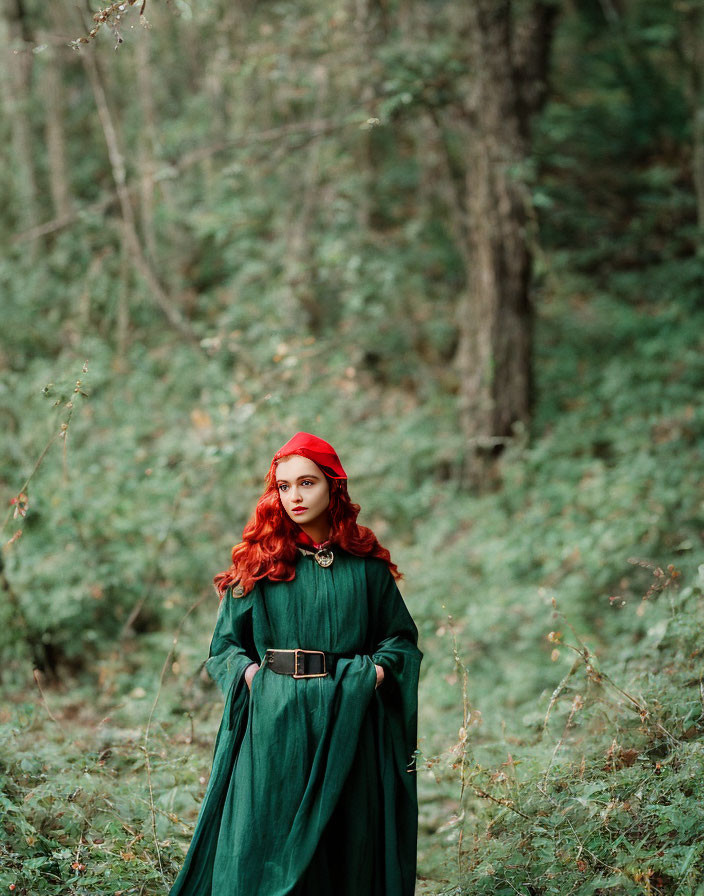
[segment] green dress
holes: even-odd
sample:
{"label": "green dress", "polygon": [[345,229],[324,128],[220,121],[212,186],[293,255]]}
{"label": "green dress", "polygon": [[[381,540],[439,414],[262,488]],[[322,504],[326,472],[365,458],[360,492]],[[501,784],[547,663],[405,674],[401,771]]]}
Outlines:
{"label": "green dress", "polygon": [[[332,566],[321,568],[310,553],[299,555],[294,581],[277,583],[262,579],[245,597],[235,597],[229,589],[223,597],[206,666],[225,696],[224,714],[215,744],[212,772],[188,853],[169,896],[414,896],[418,813],[415,768],[418,675],[422,655],[417,646],[417,630],[386,563],[378,559],[356,557],[335,547]],[[331,676],[298,680],[263,667],[254,675],[250,694],[243,676],[246,666],[262,658],[267,648],[288,649],[299,647],[341,654]],[[377,689],[375,663],[384,667],[385,679]]]}

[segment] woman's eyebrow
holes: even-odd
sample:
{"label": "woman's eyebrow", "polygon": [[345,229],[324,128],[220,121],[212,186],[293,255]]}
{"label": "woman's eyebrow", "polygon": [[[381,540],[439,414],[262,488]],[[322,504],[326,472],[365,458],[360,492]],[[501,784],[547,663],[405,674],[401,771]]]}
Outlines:
{"label": "woman's eyebrow", "polygon": [[[308,474],[297,477],[296,481],[300,482],[300,481],[308,479],[314,480],[318,480],[320,478],[315,474]],[[289,484],[287,480],[281,479],[277,479],[277,484]]]}

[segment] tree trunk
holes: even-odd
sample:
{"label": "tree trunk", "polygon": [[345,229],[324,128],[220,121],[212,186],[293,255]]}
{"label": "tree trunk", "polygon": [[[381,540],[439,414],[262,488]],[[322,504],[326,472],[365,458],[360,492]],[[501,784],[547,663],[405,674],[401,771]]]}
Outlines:
{"label": "tree trunk", "polygon": [[38,190],[34,164],[34,149],[28,110],[34,58],[31,48],[34,42],[23,4],[18,0],[7,0],[3,5],[3,19],[0,23],[0,29],[3,33],[0,42],[0,88],[4,107],[10,122],[12,145],[13,169],[18,225],[21,230],[35,226],[38,220]]}
{"label": "tree trunk", "polygon": [[[380,74],[377,56],[379,47],[388,37],[390,25],[386,0],[350,0],[349,10],[353,31],[352,45],[356,50],[353,70],[358,80],[358,101],[363,106],[368,106],[375,98],[376,86],[380,79]],[[356,204],[358,227],[362,234],[375,228],[374,214],[376,199],[377,162],[374,147],[374,123],[370,121],[368,125],[360,131],[357,141],[353,144],[357,166],[362,182]]]}
{"label": "tree trunk", "polygon": [[[319,333],[323,323],[324,309],[317,292],[315,278],[314,252],[311,236],[319,200],[319,195],[321,140],[312,139],[301,175],[302,180],[300,198],[293,206],[286,234],[286,250],[283,262],[283,278],[284,282],[283,307],[285,315],[292,319],[302,310],[306,316],[309,329],[314,334]],[[328,87],[328,74],[324,66],[317,66],[313,73],[316,85],[316,107],[313,119],[323,118]]]}
{"label": "tree trunk", "polygon": [[520,127],[520,116],[510,51],[510,3],[504,2],[487,11],[482,3],[475,4],[474,57],[477,68],[477,123],[467,148],[466,201],[470,224],[469,235],[470,265],[467,298],[461,317],[459,359],[462,364],[462,403],[464,432],[470,445],[481,448],[483,440],[510,437],[515,421],[528,421],[530,409],[531,311],[529,296],[531,258],[526,237],[527,211],[531,200],[517,170],[527,154],[527,143]]}
{"label": "tree trunk", "polygon": [[544,79],[554,8],[540,3],[533,6],[528,20],[514,21],[511,0],[475,0],[468,6],[474,101],[465,123],[468,135],[463,203],[467,216],[467,290],[459,305],[459,337],[457,362],[460,379],[460,419],[468,450],[470,480],[477,482],[483,477],[487,461],[515,431],[516,425],[529,423],[532,400],[532,310],[530,296],[532,257],[529,229],[532,217],[530,195],[521,172],[530,151],[529,120],[545,98]]}
{"label": "tree trunk", "polygon": [[45,55],[46,66],[43,70],[42,89],[45,112],[45,128],[49,185],[55,217],[62,218],[71,214],[71,191],[66,158],[66,141],[64,124],[65,106],[64,97],[62,55],[57,47],[51,45],[51,37],[47,34],[45,42],[51,46]]}
{"label": "tree trunk", "polygon": [[[142,276],[152,297],[170,325],[191,343],[199,347],[199,342],[189,323],[183,316],[172,296],[165,290],[144,253],[138,231],[127,182],[124,155],[119,143],[116,130],[98,67],[93,56],[91,48],[82,52],[81,56],[94,97],[97,111],[105,139],[113,177],[120,206],[123,244],[125,248],[125,258],[129,258],[136,271]],[[125,315],[127,310],[121,309],[120,314]]]}
{"label": "tree trunk", "polygon": [[704,96],[700,101],[700,105],[693,110],[693,177],[695,188],[697,204],[697,221],[700,234],[700,246],[702,242],[701,235],[704,235]]}
{"label": "tree trunk", "polygon": [[138,140],[139,199],[140,221],[147,257],[153,265],[158,261],[155,225],[155,186],[157,130],[155,108],[153,94],[153,80],[151,66],[151,36],[145,28],[140,28],[135,43],[136,69],[138,88],[137,94],[139,104],[141,123]]}
{"label": "tree trunk", "polygon": [[695,189],[697,208],[697,222],[700,233],[699,246],[701,252],[704,248],[702,237],[704,233],[704,10],[696,4],[682,8],[679,41],[680,51],[684,59],[686,75],[685,90],[690,110],[692,125],[692,177]]}

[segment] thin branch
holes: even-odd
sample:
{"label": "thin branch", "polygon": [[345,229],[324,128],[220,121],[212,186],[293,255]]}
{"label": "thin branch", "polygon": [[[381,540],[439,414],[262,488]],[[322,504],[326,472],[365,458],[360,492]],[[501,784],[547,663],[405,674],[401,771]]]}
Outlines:
{"label": "thin branch", "polygon": [[160,572],[159,557],[163,548],[171,534],[176,518],[178,508],[182,493],[175,498],[173,503],[171,517],[162,538],[156,543],[153,572],[149,580],[145,585],[142,595],[135,603],[122,628],[119,640],[124,640],[132,628],[150,594]]}
{"label": "thin branch", "polygon": [[[72,397],[69,401],[64,403],[64,407],[68,408],[68,413],[65,419],[54,432],[41,452],[31,471],[20,488],[17,494],[22,494],[27,492],[30,483],[32,479],[37,472],[50,448],[57,438],[66,438],[73,413],[75,408]],[[86,395],[82,388],[82,380],[78,379],[72,395]],[[4,529],[10,518],[13,509],[10,507],[7,512],[4,520],[0,526],[0,532]],[[83,366],[82,371],[85,375],[87,369],[87,361]]]}
{"label": "thin branch", "polygon": [[123,237],[131,259],[146,282],[156,302],[170,325],[195,346],[200,347],[200,343],[192,328],[178,309],[159,281],[144,254],[138,233],[130,196],[126,183],[126,173],[124,159],[119,143],[106,96],[96,62],[91,52],[82,52],[81,57],[93,92],[99,119],[103,130],[123,221]]}
{"label": "thin branch", "polygon": [[145,755],[145,765],[147,773],[152,833],[161,875],[165,882],[163,866],[156,828],[156,809],[155,805],[151,771],[151,764],[149,754],[149,740],[153,718],[162,691],[163,685],[175,648],[178,643],[182,628],[188,618],[209,596],[209,591],[199,599],[189,608],[180,621],[173,637],[172,645],[167,654],[163,664],[155,697],[150,712],[145,730],[143,750]]}
{"label": "thin branch", "polygon": [[6,574],[2,552],[0,552],[0,586],[5,593],[12,608],[13,616],[15,624],[19,623],[19,627],[23,630],[24,638],[30,649],[33,655],[33,659],[36,664],[37,658],[35,646],[31,641],[31,629],[20,600]]}
{"label": "thin branch", "polygon": [[531,817],[521,811],[514,806],[512,802],[506,799],[497,798],[475,785],[471,785],[475,793],[482,798],[489,800],[511,811],[525,819],[532,820]]}
{"label": "thin branch", "polygon": [[448,141],[440,110],[430,106],[427,116],[434,132],[444,166],[445,172],[444,182],[447,189],[447,199],[450,212],[450,221],[454,236],[456,248],[462,257],[466,272],[470,272],[472,261],[471,254],[469,250],[469,226],[466,207],[464,199],[465,173],[454,159]]}
{"label": "thin branch", "polygon": [[47,698],[41,685],[41,674],[38,669],[35,669],[33,673],[33,678],[39,693],[41,701],[51,721],[55,723],[62,733],[65,738],[66,735],[62,723],[55,717],[50,708]]}
{"label": "thin branch", "polygon": [[544,773],[541,793],[547,789],[548,778],[558,752],[564,742],[565,737],[575,715],[578,710],[584,707],[584,702],[581,695],[576,695],[572,703],[571,709],[560,738],[555,746],[548,765]]}
{"label": "thin branch", "polygon": [[[179,159],[172,162],[167,162],[158,170],[145,175],[136,182],[129,184],[125,182],[121,190],[128,199],[140,192],[142,179],[150,178],[157,182],[164,179],[169,179],[210,157],[231,149],[241,148],[260,143],[276,142],[287,136],[303,135],[308,138],[294,148],[300,149],[313,139],[353,126],[358,127],[360,122],[351,120],[335,121],[321,119],[286,125],[268,129],[235,139],[219,142],[198,148],[186,153]],[[117,189],[100,200],[76,209],[71,213],[60,216],[14,235],[12,239],[13,243],[32,241],[67,227],[86,215],[100,215],[120,200]]]}
{"label": "thin branch", "polygon": [[569,671],[567,673],[559,683],[552,693],[543,723],[543,732],[546,730],[551,712],[554,706],[572,675],[578,670],[582,663],[581,654],[580,658],[575,660]]}

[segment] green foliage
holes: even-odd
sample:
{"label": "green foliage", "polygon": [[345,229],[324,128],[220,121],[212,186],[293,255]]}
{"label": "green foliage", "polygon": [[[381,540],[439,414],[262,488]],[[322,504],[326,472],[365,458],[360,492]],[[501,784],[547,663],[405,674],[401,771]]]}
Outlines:
{"label": "green foliage", "polygon": [[[107,727],[104,720],[96,735],[86,728],[79,742],[68,742],[61,726],[45,731],[38,747],[35,736],[45,723],[32,704],[24,704],[5,712],[0,730],[3,760],[0,764],[0,802],[3,807],[3,835],[0,844],[0,885],[5,892],[41,894],[67,893],[80,894],[132,893],[135,881],[140,881],[143,894],[163,893],[164,883],[162,866],[172,866],[176,858],[168,842],[162,842],[158,859],[155,852],[145,786],[145,759],[140,732],[133,728]],[[175,812],[183,808],[173,797],[183,764],[174,758],[166,759],[166,751],[151,744],[153,781],[163,794],[154,806],[157,829],[162,837],[165,820],[176,820]],[[71,713],[74,732],[88,721],[81,718],[81,709],[75,705],[63,708],[64,714]],[[118,712],[114,721],[129,724],[128,716]],[[132,707],[132,723],[139,710]]]}
{"label": "green foliage", "polygon": [[[407,576],[404,591],[420,627],[424,652],[419,773],[421,800],[420,873],[427,878],[420,892],[495,892],[498,885],[536,892],[595,892],[608,886],[628,892],[693,892],[703,865],[696,846],[695,822],[701,766],[701,587],[695,580],[701,527],[701,415],[692,399],[702,379],[696,320],[666,309],[658,316],[604,296],[574,303],[572,281],[564,276],[565,293],[544,302],[538,331],[540,400],[530,444],[516,443],[498,463],[496,489],[477,496],[460,492],[454,482],[461,445],[452,430],[453,406],[434,397],[429,408],[377,387],[355,390],[344,356],[320,378],[304,344],[269,345],[272,355],[260,381],[251,376],[260,347],[224,343],[197,367],[190,351],[136,350],[131,371],[100,370],[100,353],[85,374],[87,392],[69,426],[65,458],[50,452],[30,485],[25,535],[6,552],[7,572],[40,639],[66,647],[66,657],[89,659],[89,674],[73,693],[48,692],[49,708],[72,735],[51,734],[45,753],[36,760],[37,732],[56,727],[36,706],[25,730],[13,714],[3,722],[8,741],[4,788],[18,826],[6,832],[9,878],[32,892],[98,892],[97,879],[108,865],[125,883],[139,876],[156,893],[163,884],[154,842],[141,744],[158,667],[169,649],[169,632],[198,595],[206,601],[180,636],[152,728],[151,754],[157,831],[166,880],[174,874],[201,796],[220,706],[196,678],[216,609],[206,586],[218,555],[223,565],[260,485],[261,463],[295,425],[336,433],[366,519],[388,543]],[[19,456],[33,455],[47,433],[46,415],[61,412],[72,378],[41,395],[36,363],[14,385],[30,391]],[[78,736],[84,754],[111,748],[114,756],[90,771],[94,800],[83,808],[86,842],[80,848],[73,822],[56,831],[42,822],[32,794],[42,794],[70,820],[78,810],[69,797],[85,775],[74,742]],[[303,394],[274,395],[272,382],[285,375],[289,356],[303,383]],[[107,829],[105,799],[119,804],[108,857],[98,849]],[[6,680],[26,678],[26,659],[6,654]],[[578,647],[566,619],[589,647],[592,673],[566,644]],[[142,599],[137,636],[122,631],[126,617]],[[666,587],[670,558],[682,572],[682,588]],[[384,414],[370,414],[371,396],[398,420],[391,433]],[[23,763],[42,762],[44,779],[24,778]],[[89,592],[96,582],[110,586],[109,604]],[[462,664],[468,669],[466,716],[462,708]],[[31,879],[32,863],[18,870],[23,857],[45,862]],[[90,715],[75,719],[75,701],[91,707]],[[545,730],[543,724],[553,693],[563,679]],[[622,690],[648,710],[644,720]],[[87,541],[66,538],[79,525]],[[449,641],[454,631],[459,668]],[[377,451],[381,439],[394,450]]]}
{"label": "green foliage", "polygon": [[[704,851],[700,834],[704,818],[701,808],[704,761],[704,701],[699,685],[704,671],[699,633],[704,602],[701,581],[670,596],[670,604],[627,660],[610,656],[618,681],[595,663],[574,636],[552,635],[563,651],[570,642],[579,659],[553,693],[536,735],[520,739],[505,737],[502,763],[500,745],[493,746],[494,767],[480,765],[461,730],[460,761],[465,793],[462,819],[450,827],[449,838],[455,841],[459,876],[464,893],[594,893],[616,887],[619,893],[698,892],[704,881]],[[475,837],[458,839],[458,829]],[[431,774],[437,775],[436,761],[430,761]]]}
{"label": "green foliage", "polygon": [[[146,261],[192,332],[190,340],[168,325],[142,269],[129,261],[96,102],[78,53],[60,60],[70,193],[77,216],[39,241],[16,237],[22,210],[10,165],[0,175],[2,334],[0,348],[0,486],[6,502],[27,494],[26,517],[9,515],[3,534],[0,657],[8,699],[0,710],[0,889],[42,895],[163,892],[179,866],[204,789],[221,703],[199,675],[217,603],[208,582],[228,562],[274,450],[298,428],[333,439],[350,473],[353,498],[406,574],[404,592],[422,633],[423,661],[419,765],[421,893],[702,895],[702,584],[697,578],[704,527],[702,480],[704,354],[703,267],[691,171],[692,79],[688,24],[695,5],[585,3],[563,9],[554,50],[551,97],[535,126],[535,153],[528,163],[542,246],[536,253],[536,404],[532,424],[502,453],[481,494],[460,490],[465,450],[457,425],[456,309],[466,276],[451,224],[446,160],[429,132],[430,113],[440,111],[449,125],[465,90],[468,62],[453,3],[405,5],[405,22],[360,21],[359,5],[281,2],[242,10],[213,3],[151,8],[147,65],[131,29],[118,55],[108,33],[93,45],[117,130]],[[30,121],[41,221],[54,217],[45,147],[47,55],[34,54]],[[150,164],[154,169],[153,246],[138,187]],[[156,116],[151,131],[142,86],[130,91],[137,71],[148,76]],[[447,134],[451,157],[465,151],[460,132]],[[197,602],[174,646],[172,633]],[[6,145],[12,140],[9,118],[0,122]],[[72,392],[80,376],[86,396]]]}

